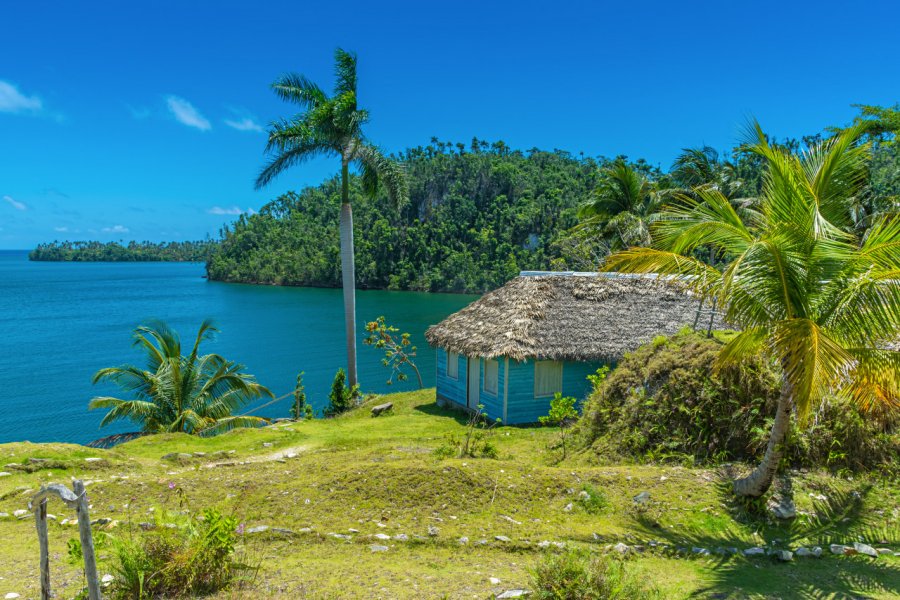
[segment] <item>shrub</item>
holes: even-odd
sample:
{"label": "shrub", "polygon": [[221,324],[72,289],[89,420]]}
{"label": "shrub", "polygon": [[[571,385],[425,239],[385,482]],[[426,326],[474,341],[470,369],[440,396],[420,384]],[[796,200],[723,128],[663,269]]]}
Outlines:
{"label": "shrub", "polygon": [[346,375],[342,367],[336,373],[329,396],[330,403],[325,412],[329,416],[336,416],[357,406],[359,395],[359,390],[358,385],[351,387],[346,387]]}
{"label": "shrub", "polygon": [[489,458],[496,459],[498,455],[497,447],[491,442],[492,428],[500,422],[500,418],[490,423],[484,410],[484,405],[478,405],[477,410],[471,412],[463,434],[449,433],[445,438],[445,442],[434,451],[438,458],[464,457],[477,458]]}
{"label": "shrub", "polygon": [[[680,332],[663,343],[656,340],[627,355],[607,377],[595,379],[595,390],[585,404],[584,415],[578,425],[579,432],[599,455],[663,462],[674,460],[689,464],[730,460],[756,461],[764,451],[780,386],[780,375],[776,367],[761,357],[715,373],[712,366],[724,342],[689,332]],[[863,414],[847,400],[833,399],[821,407],[807,427],[795,427],[790,436],[786,460],[795,466],[825,466],[836,469],[896,468],[900,445],[895,419]]]}
{"label": "shrub", "polygon": [[589,555],[582,552],[570,551],[559,555],[549,554],[531,571],[532,586],[536,600],[646,600],[662,597],[656,588],[631,569],[620,559],[614,559],[600,555]]}
{"label": "shrub", "polygon": [[577,497],[577,502],[585,512],[595,515],[605,513],[610,506],[608,498],[603,490],[586,482],[582,487],[581,493]]}
{"label": "shrub", "polygon": [[557,426],[560,434],[559,437],[562,450],[562,459],[565,460],[567,453],[567,431],[570,425],[573,424],[579,415],[575,407],[576,401],[575,397],[564,397],[560,392],[556,392],[555,397],[551,400],[550,409],[548,415],[539,417],[539,421],[542,425]]}

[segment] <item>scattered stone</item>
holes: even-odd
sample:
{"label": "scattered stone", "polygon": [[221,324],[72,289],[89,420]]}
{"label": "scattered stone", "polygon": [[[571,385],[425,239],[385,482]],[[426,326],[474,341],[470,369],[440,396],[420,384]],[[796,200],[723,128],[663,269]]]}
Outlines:
{"label": "scattered stone", "polygon": [[343,534],[333,533],[326,534],[337,539],[341,539],[348,540],[352,539],[351,536]]}
{"label": "scattered stone", "polygon": [[489,543],[487,539],[486,539],[483,538],[476,541],[475,544],[481,546],[488,545]]}
{"label": "scattered stone", "polygon": [[369,547],[372,552],[385,552],[389,550],[390,549],[386,546],[382,545],[370,545]]}
{"label": "scattered stone", "polygon": [[373,535],[374,538],[381,540],[390,540],[391,536],[382,533],[378,533]]}
{"label": "scattered stone", "polygon": [[782,520],[789,520],[795,518],[797,514],[796,508],[792,500],[788,497],[783,497],[779,503],[773,499],[769,502],[769,508],[775,518]]}
{"label": "scattered stone", "polygon": [[495,577],[490,577],[489,580],[490,583],[495,586],[500,584],[501,582],[501,580]]}
{"label": "scattered stone", "polygon": [[439,533],[439,529],[435,526],[431,525],[429,525],[428,530],[428,535],[432,537],[436,537]]}
{"label": "scattered stone", "polygon": [[650,492],[644,491],[633,497],[633,501],[638,504],[644,504],[650,500]]}
{"label": "scattered stone", "polygon": [[545,540],[538,543],[538,547],[544,549],[551,547],[551,546],[562,549],[565,548],[565,543]]}
{"label": "scattered stone", "polygon": [[393,540],[404,542],[408,541],[409,537],[405,534],[400,533],[394,536]]}
{"label": "scattered stone", "polygon": [[499,517],[513,524],[517,525],[521,525],[521,522],[518,521],[506,515],[502,515]]}
{"label": "scattered stone", "polygon": [[458,543],[462,545],[468,544],[469,540],[469,538],[464,536],[458,539]]}
{"label": "scattered stone", "polygon": [[88,457],[84,459],[84,461],[89,463],[102,461],[103,459],[99,457]]}
{"label": "scattered stone", "polygon": [[293,459],[297,457],[299,455],[295,452],[289,452],[285,454],[285,458],[289,459]]}
{"label": "scattered stone", "polygon": [[13,516],[17,518],[18,519],[23,519],[27,517],[28,515],[28,511],[23,509],[18,509],[13,512]]}
{"label": "scattered stone", "polygon": [[170,461],[180,461],[189,460],[193,458],[192,454],[177,452],[173,452],[162,456],[160,459]]}
{"label": "scattered stone", "polygon": [[150,522],[141,522],[140,521],[139,526],[142,530],[148,531],[149,530],[155,529],[156,525],[154,523]]}
{"label": "scattered stone", "polygon": [[851,551],[853,553],[857,552],[855,550],[846,546],[839,544],[831,544],[829,547],[832,554],[839,555],[843,555]]}
{"label": "scattered stone", "polygon": [[358,530],[354,528],[349,528],[348,531],[353,534],[359,533],[359,530]]}
{"label": "scattered stone", "polygon": [[11,593],[8,593],[3,597],[7,600],[14,600],[21,597],[20,596],[19,594],[14,592],[9,592]]}
{"label": "scattered stone", "polygon": [[495,540],[500,542],[507,543],[511,541],[512,540],[508,537],[503,535],[498,535],[494,537]]}
{"label": "scattered stone", "polygon": [[109,524],[112,520],[109,518],[99,518],[92,521],[91,520],[91,525],[94,526],[101,526]]}
{"label": "scattered stone", "polygon": [[877,548],[876,550],[879,555],[887,555],[893,553],[891,552],[893,551],[888,548]]}
{"label": "scattered stone", "polygon": [[784,562],[789,562],[793,560],[793,552],[786,550],[781,550],[776,553],[776,555],[779,561]]}
{"label": "scattered stone", "polygon": [[856,552],[870,557],[877,558],[879,554],[873,547],[867,544],[856,542],[853,546]]}
{"label": "scattered stone", "polygon": [[584,500],[585,501],[590,500],[590,494],[585,490],[583,490],[579,492],[578,497],[580,500]]}
{"label": "scattered stone", "polygon": [[269,442],[264,442],[262,445],[263,447],[268,448],[273,446],[273,443]]}
{"label": "scattered stone", "polygon": [[384,413],[391,411],[393,407],[393,403],[389,402],[372,407],[371,412],[372,416],[375,417],[379,416]]}
{"label": "scattered stone", "polygon": [[753,547],[744,550],[743,552],[744,556],[760,556],[765,555],[765,549],[758,547]]}
{"label": "scattered stone", "polygon": [[621,542],[620,542],[615,545],[611,549],[621,554],[625,554],[629,552],[630,549],[629,546]]}
{"label": "scattered stone", "polygon": [[110,574],[106,574],[102,576],[101,581],[102,584],[107,585],[114,581],[115,577]]}
{"label": "scattered stone", "polygon": [[9,517],[9,513],[4,512],[0,512],[0,518],[7,518]]}
{"label": "scattered stone", "polygon": [[47,519],[53,521],[57,521],[57,516],[53,514],[49,513],[46,516]]}
{"label": "scattered stone", "polygon": [[11,475],[11,473],[7,472],[3,471],[5,472],[0,472],[0,477],[12,476]]}
{"label": "scattered stone", "polygon": [[694,554],[706,556],[704,555],[710,555],[710,551],[708,549],[700,547],[693,547],[692,549],[692,553]]}
{"label": "scattered stone", "polygon": [[496,597],[499,600],[524,597],[530,594],[530,592],[526,590],[522,589],[514,589],[505,591]]}
{"label": "scattered stone", "polygon": [[573,503],[568,503],[563,509],[564,512],[573,512],[571,511],[575,508],[574,507]]}
{"label": "scattered stone", "polygon": [[196,451],[192,453],[194,457],[199,457],[201,458],[206,456],[206,453],[201,451]]}
{"label": "scattered stone", "polygon": [[809,549],[804,547],[798,547],[793,553],[798,557],[809,557],[814,556],[813,552]]}

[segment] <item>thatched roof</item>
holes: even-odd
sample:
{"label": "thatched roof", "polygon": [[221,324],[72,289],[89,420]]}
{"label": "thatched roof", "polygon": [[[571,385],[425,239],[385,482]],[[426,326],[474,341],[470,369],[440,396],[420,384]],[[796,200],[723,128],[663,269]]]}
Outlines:
{"label": "thatched roof", "polygon": [[[429,344],[465,355],[492,358],[505,356],[519,360],[531,358],[576,361],[603,361],[616,360],[659,335],[670,335],[695,322],[700,300],[665,280],[652,277],[624,276],[613,274],[551,274],[519,276],[428,329],[425,336]],[[709,322],[709,312],[705,312],[700,326],[705,328]],[[715,316],[714,328],[724,327],[721,317]]]}

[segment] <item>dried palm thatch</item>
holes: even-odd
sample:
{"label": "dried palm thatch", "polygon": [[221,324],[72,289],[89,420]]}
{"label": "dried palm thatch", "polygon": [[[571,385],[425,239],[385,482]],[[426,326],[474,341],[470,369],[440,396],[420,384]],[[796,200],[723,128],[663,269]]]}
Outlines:
{"label": "dried palm thatch", "polygon": [[[539,359],[574,361],[614,361],[657,336],[674,334],[684,327],[694,325],[698,314],[699,300],[673,283],[658,278],[597,274],[590,276],[547,274],[517,277],[502,287],[489,293],[426,331],[425,337],[431,345],[469,356],[492,358],[504,356],[518,360]],[[720,315],[714,315],[713,328],[724,328]],[[708,324],[708,315],[702,327]]]}

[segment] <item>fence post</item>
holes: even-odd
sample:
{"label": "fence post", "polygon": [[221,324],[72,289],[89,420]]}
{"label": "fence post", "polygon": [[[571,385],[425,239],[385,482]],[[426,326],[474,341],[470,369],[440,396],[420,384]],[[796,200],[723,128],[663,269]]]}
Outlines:
{"label": "fence post", "polygon": [[36,521],[36,527],[39,541],[40,553],[40,568],[41,600],[49,600],[51,596],[49,562],[49,548],[47,522],[47,498],[41,500],[35,513]]}
{"label": "fence post", "polygon": [[73,490],[78,499],[76,511],[83,556],[85,565],[85,574],[88,586],[89,600],[101,600],[100,586],[97,575],[96,560],[94,550],[88,506],[88,502],[83,482],[79,480],[73,480]]}

